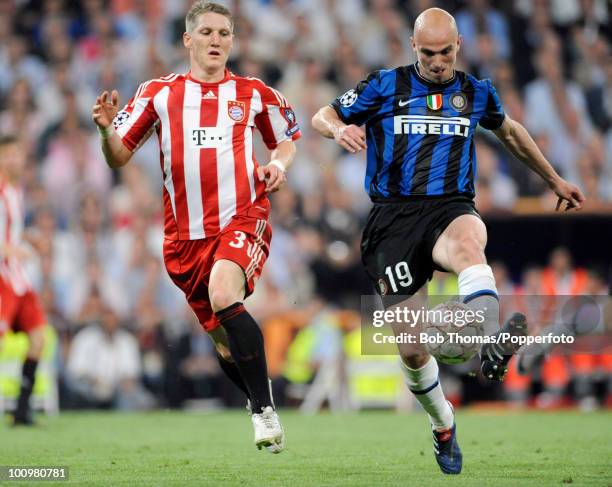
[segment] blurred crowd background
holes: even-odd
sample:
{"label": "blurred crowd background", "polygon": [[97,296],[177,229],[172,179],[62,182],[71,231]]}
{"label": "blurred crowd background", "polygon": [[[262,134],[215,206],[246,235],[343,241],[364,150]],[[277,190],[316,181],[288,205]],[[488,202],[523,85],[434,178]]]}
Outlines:
{"label": "blurred crowd background", "polygon": [[[371,70],[415,62],[410,40],[413,21],[423,9],[436,5],[454,13],[463,42],[458,68],[492,80],[509,115],[526,126],[550,161],[564,177],[582,187],[589,201],[584,213],[598,214],[609,239],[612,209],[612,10],[605,0],[428,1],[358,0],[238,0],[224,3],[235,13],[235,41],[229,67],[237,74],[258,77],[281,91],[294,107],[303,132],[287,187],[273,196],[271,256],[248,307],[263,326],[278,404],[300,404],[324,364],[356,361],[354,333],[359,329],[360,295],[373,293],[359,261],[359,235],[370,204],[363,188],[364,154],[349,154],[314,134],[309,121],[317,109],[352,87]],[[150,140],[122,171],[111,171],[105,165],[90,114],[97,93],[114,87],[125,104],[144,80],[189,70],[182,37],[189,0],[0,0],[0,132],[20,135],[29,155],[25,180],[27,232],[34,251],[27,265],[59,341],[56,358],[61,407],[172,407],[208,403],[235,405],[243,403],[218,370],[211,344],[164,270],[161,256],[163,232],[159,148]],[[543,366],[534,376],[512,380],[504,387],[490,387],[468,374],[469,367],[446,369],[456,403],[503,398],[544,407],[577,401],[586,408],[611,402],[610,361],[603,356],[577,366],[571,356],[562,355],[548,374]],[[478,164],[477,205],[485,220],[551,212],[557,201],[539,179],[501,149],[493,135],[483,130],[476,137]],[[508,268],[502,254],[494,266],[501,295],[608,293],[608,256],[596,255],[587,268],[572,264],[572,249],[550,247],[538,265]],[[378,379],[355,386],[352,397],[395,397],[400,373],[394,368],[389,381]],[[432,284],[432,291],[453,293],[456,283],[442,276]],[[324,404],[339,399],[324,389],[310,402]],[[266,163],[266,152],[258,147],[259,161]],[[334,380],[348,382],[341,372]]]}

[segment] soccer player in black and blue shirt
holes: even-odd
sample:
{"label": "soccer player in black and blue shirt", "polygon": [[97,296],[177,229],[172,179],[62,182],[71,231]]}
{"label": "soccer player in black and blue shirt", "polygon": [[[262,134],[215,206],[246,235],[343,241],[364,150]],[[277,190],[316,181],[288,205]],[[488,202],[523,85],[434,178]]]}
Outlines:
{"label": "soccer player in black and blue shirt", "polygon": [[[412,44],[418,59],[417,64],[373,72],[366,79],[322,109],[313,118],[313,126],[323,137],[332,138],[350,153],[367,149],[365,188],[374,204],[364,230],[361,249],[363,262],[386,306],[407,304],[406,297],[416,294],[431,277],[435,268],[458,274],[459,292],[465,304],[475,310],[485,310],[485,334],[499,333],[499,306],[494,277],[484,253],[487,238],[486,229],[473,204],[476,172],[476,159],[473,137],[477,125],[493,131],[511,153],[542,177],[559,198],[557,209],[565,202],[567,209],[580,209],[585,199],[579,188],[561,178],[545,158],[523,126],[506,116],[490,80],[480,80],[454,69],[461,42],[453,17],[444,10],[433,8],[425,11],[416,19]],[[433,428],[435,458],[444,474],[459,474],[462,467],[462,456],[456,438],[454,415],[438,381],[438,365],[420,344],[398,344],[403,371],[408,385],[429,416]],[[481,366],[485,377],[503,381],[509,359],[517,350],[516,344],[485,345],[481,351]],[[514,335],[526,333],[526,318],[517,313],[502,328]]]}

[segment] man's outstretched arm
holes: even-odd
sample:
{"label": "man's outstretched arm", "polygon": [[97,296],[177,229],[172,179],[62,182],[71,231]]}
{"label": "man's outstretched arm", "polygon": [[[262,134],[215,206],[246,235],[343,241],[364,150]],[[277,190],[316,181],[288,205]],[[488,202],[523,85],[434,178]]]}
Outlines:
{"label": "man's outstretched arm", "polygon": [[506,115],[504,121],[499,129],[494,130],[494,133],[505,146],[514,156],[539,175],[559,197],[557,208],[558,211],[563,201],[567,201],[566,211],[574,208],[577,210],[581,209],[584,202],[585,198],[582,192],[577,186],[562,179],[542,153],[535,142],[523,126]]}
{"label": "man's outstretched arm", "polygon": [[366,139],[364,130],[356,125],[346,125],[339,117],[335,110],[330,106],[325,106],[318,111],[312,118],[312,127],[324,137],[333,139],[343,148],[352,153],[358,152],[366,148]]}
{"label": "man's outstretched arm", "polygon": [[295,143],[291,140],[285,140],[279,144],[271,153],[271,157],[270,161],[267,165],[258,167],[258,177],[260,181],[266,181],[266,192],[276,192],[286,183],[286,171],[292,163],[296,154],[296,148]]}
{"label": "man's outstretched arm", "polygon": [[133,154],[123,143],[114,129],[113,120],[118,111],[118,92],[113,90],[109,97],[109,93],[105,91],[97,97],[96,102],[92,109],[92,119],[97,125],[101,140],[101,147],[107,164],[112,168],[117,168],[127,164]]}

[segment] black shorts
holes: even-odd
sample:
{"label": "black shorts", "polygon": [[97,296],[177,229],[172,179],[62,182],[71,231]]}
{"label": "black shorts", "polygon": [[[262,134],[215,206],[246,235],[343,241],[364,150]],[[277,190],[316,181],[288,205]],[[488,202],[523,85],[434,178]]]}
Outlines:
{"label": "black shorts", "polygon": [[432,276],[434,270],[444,270],[435,265],[432,258],[433,248],[439,236],[454,219],[464,214],[479,215],[471,198],[464,196],[452,196],[442,198],[395,202],[375,203],[370,213],[363,233],[361,245],[362,261],[368,274],[372,280],[385,305],[392,305],[402,301],[401,297],[415,294]]}

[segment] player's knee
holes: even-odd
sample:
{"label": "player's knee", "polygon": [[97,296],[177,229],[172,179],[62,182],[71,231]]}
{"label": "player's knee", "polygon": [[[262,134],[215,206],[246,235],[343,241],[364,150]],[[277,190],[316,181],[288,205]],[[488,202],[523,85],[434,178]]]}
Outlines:
{"label": "player's knee", "polygon": [[219,288],[215,288],[210,291],[210,300],[212,308],[215,313],[224,309],[228,307],[237,302],[241,301],[242,299],[239,292],[235,292],[231,290],[226,288],[221,287]]}
{"label": "player's knee", "polygon": [[430,356],[428,352],[422,351],[417,352],[413,351],[409,353],[401,353],[401,357],[406,366],[412,369],[417,369],[423,367],[428,361]]}
{"label": "player's knee", "polygon": [[455,267],[460,267],[478,264],[486,262],[484,251],[484,244],[480,238],[475,234],[468,234],[456,240],[453,246],[453,250],[451,253],[451,257],[455,262]]}
{"label": "player's knee", "polygon": [[28,334],[29,339],[29,343],[28,356],[32,358],[38,359],[41,355],[44,347],[45,340],[44,327],[39,327],[34,330]]}

